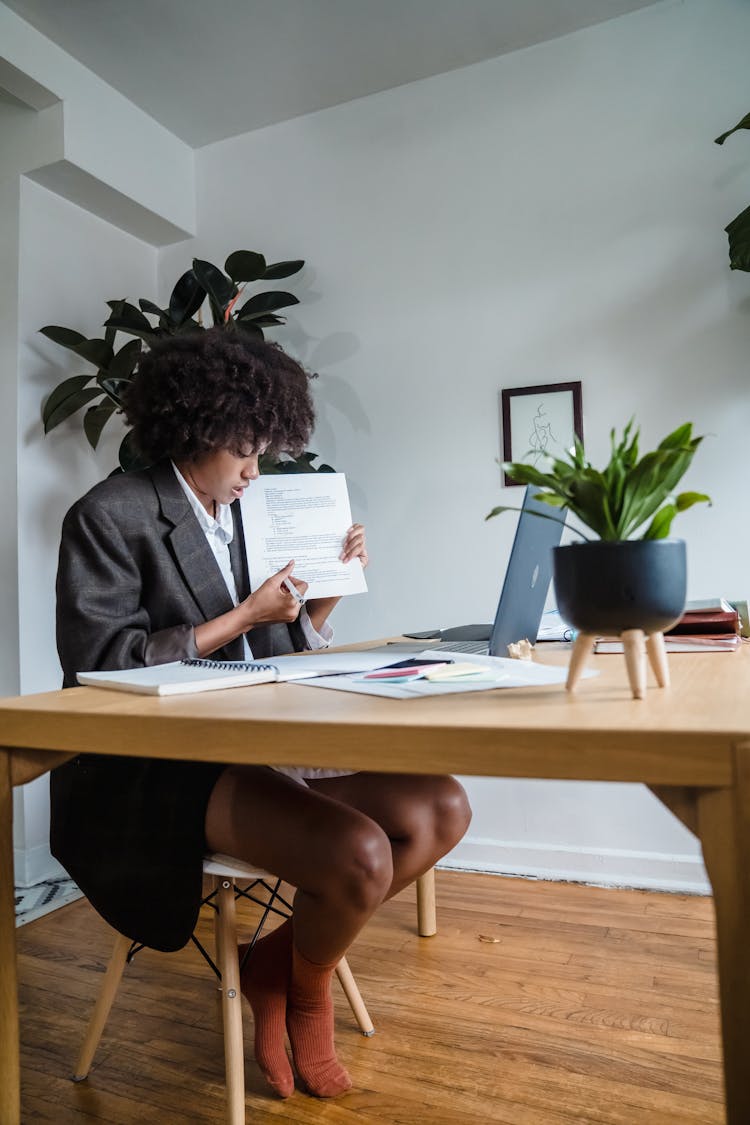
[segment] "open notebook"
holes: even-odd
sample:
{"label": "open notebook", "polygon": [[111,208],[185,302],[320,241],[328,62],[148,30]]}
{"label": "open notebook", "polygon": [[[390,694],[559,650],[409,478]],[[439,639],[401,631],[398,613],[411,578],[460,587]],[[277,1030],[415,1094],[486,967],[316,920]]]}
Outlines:
{"label": "open notebook", "polygon": [[106,672],[78,672],[77,677],[79,684],[144,694],[166,695],[214,690],[299,678],[317,673],[311,671],[291,670],[282,673],[275,665],[263,662],[240,662],[193,659],[146,667]]}

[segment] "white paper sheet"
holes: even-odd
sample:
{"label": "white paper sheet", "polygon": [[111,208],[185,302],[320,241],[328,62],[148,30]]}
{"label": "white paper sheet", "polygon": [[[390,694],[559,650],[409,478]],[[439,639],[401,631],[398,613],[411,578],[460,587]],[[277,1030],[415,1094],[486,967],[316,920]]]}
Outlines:
{"label": "white paper sheet", "polygon": [[[467,681],[429,681],[422,679],[414,680],[408,683],[392,684],[382,680],[366,681],[355,675],[307,678],[298,682],[300,686],[319,687],[398,699],[412,699],[448,694],[493,690],[499,688],[517,688],[529,686],[564,685],[567,675],[567,668],[539,664],[535,662],[451,652],[441,649],[440,657],[462,663],[470,662],[487,668],[494,676],[495,680]],[[586,678],[599,674],[595,671],[586,668],[581,675]],[[420,655],[434,659],[435,650],[427,649]]]}
{"label": "white paper sheet", "polygon": [[308,583],[307,598],[338,596],[366,592],[367,587],[361,563],[356,559],[344,564],[339,558],[346,534],[353,524],[345,476],[340,473],[304,473],[262,476],[248,487],[240,501],[251,585],[254,589],[294,558],[294,576]]}

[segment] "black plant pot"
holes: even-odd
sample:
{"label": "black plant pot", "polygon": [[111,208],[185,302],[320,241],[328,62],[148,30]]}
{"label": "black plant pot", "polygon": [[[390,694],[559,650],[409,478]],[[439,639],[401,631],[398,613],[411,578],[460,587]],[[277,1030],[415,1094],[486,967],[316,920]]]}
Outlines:
{"label": "black plant pot", "polygon": [[554,583],[558,609],[562,618],[581,633],[598,634],[618,634],[626,630],[640,629],[647,633],[662,632],[676,623],[684,611],[686,595],[686,560],[685,543],[681,540],[664,539],[660,540],[596,541],[571,544],[554,549]]}

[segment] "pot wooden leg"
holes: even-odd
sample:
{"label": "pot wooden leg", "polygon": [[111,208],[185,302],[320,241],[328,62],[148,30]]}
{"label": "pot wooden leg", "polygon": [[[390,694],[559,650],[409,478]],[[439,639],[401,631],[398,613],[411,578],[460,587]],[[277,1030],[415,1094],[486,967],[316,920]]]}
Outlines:
{"label": "pot wooden leg", "polygon": [[574,691],[588,657],[593,649],[595,638],[594,634],[579,633],[575,640],[570,659],[566,686],[566,690],[570,692]]}
{"label": "pot wooden leg", "polygon": [[666,688],[670,687],[670,678],[666,651],[663,634],[658,631],[646,637],[646,649],[650,663],[659,687]]}
{"label": "pot wooden leg", "polygon": [[621,638],[623,645],[628,676],[634,699],[642,699],[645,693],[646,683],[646,661],[643,629],[631,629],[621,632]]}

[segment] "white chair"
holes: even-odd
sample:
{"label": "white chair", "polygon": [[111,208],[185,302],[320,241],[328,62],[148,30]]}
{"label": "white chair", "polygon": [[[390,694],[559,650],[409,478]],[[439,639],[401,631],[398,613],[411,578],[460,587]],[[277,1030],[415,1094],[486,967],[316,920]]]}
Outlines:
{"label": "white chair", "polygon": [[[227,1095],[227,1122],[231,1125],[245,1125],[245,1105],[244,1058],[238,944],[236,928],[235,902],[237,897],[247,898],[263,906],[263,914],[250,943],[251,947],[255,944],[270,912],[287,917],[292,907],[278,892],[282,881],[262,870],[226,856],[212,855],[204,861],[204,873],[214,884],[202,902],[215,908],[215,962],[193,934],[192,941],[215,972],[220,983]],[[74,1082],[83,1081],[87,1076],[126,965],[143,946],[118,933],[73,1076]],[[363,1035],[374,1035],[374,1028],[346,959],[342,958],[335,971]],[[429,927],[429,916],[424,924]]]}

